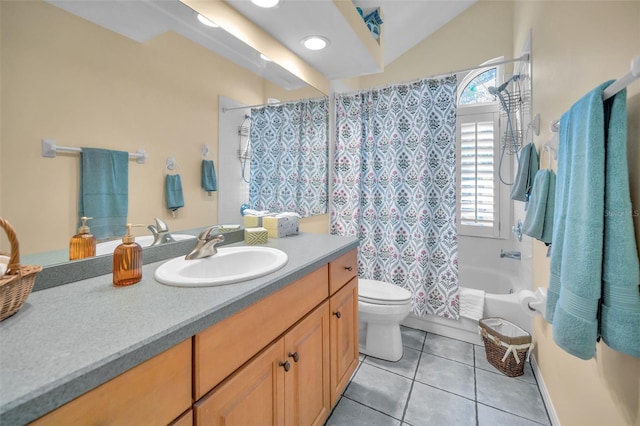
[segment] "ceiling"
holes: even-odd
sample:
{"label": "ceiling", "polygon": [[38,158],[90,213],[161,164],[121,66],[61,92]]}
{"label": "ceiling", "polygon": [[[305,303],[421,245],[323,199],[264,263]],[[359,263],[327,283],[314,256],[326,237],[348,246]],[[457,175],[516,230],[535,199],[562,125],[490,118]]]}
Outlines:
{"label": "ceiling", "polygon": [[[478,0],[354,0],[355,4],[367,12],[377,7],[381,9],[384,22],[382,26],[384,39],[383,64],[371,54],[371,40],[364,40],[361,34],[367,32],[353,26],[333,0],[282,0],[276,8],[264,9],[255,6],[248,0],[226,0],[228,4],[278,41],[330,80],[334,80],[381,72],[383,68],[462,12]],[[194,12],[178,0],[44,0],[49,3],[115,32],[142,43],[168,31],[173,31],[286,89],[294,89],[307,85],[302,80],[272,62],[265,62],[255,50],[219,28],[210,28],[199,23]],[[321,51],[309,51],[302,46],[301,40],[308,35],[321,35],[329,39],[329,46]],[[366,29],[364,23],[357,20],[355,26],[361,25]],[[343,3],[350,0],[336,0]]]}

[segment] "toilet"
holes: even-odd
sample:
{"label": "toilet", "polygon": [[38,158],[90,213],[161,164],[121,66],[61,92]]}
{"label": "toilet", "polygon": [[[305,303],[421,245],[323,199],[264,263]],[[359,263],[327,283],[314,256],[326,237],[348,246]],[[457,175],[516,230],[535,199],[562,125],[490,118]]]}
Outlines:
{"label": "toilet", "polygon": [[395,362],[402,358],[403,353],[402,340],[400,329],[400,322],[405,319],[410,312],[412,295],[410,291],[395,285],[385,282],[366,279],[359,279],[358,284],[359,339],[359,347],[360,353],[381,359]]}

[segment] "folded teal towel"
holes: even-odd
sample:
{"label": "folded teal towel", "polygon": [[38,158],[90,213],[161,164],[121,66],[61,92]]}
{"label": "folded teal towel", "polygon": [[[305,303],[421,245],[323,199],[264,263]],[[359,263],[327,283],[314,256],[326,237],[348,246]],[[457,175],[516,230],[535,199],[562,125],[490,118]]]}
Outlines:
{"label": "folded teal towel", "polygon": [[640,358],[640,294],[638,287],[640,280],[640,268],[634,232],[632,203],[630,197],[627,152],[627,113],[625,89],[615,95],[613,99],[605,102],[605,115],[610,106],[610,111],[606,144],[604,215],[604,261],[602,265],[603,292],[601,303],[601,335],[605,343],[613,349]]}
{"label": "folded teal towel", "polygon": [[590,92],[577,102],[561,117],[560,124],[558,156],[558,173],[556,185],[556,204],[551,253],[550,282],[547,294],[546,319],[553,324],[553,340],[562,348],[574,356],[584,359],[591,359],[595,353],[595,345],[598,334],[598,307],[601,294],[604,222],[605,154],[604,110],[601,92],[611,83],[605,83]]}
{"label": "folded teal towel", "polygon": [[121,236],[126,233],[126,228],[128,209],[128,170],[129,156],[127,152],[88,148],[83,147],[80,158],[80,176],[79,217],[85,216],[94,218],[90,221],[91,232],[98,240]]}
{"label": "folded teal towel", "polygon": [[217,181],[215,167],[213,161],[209,160],[203,160],[202,163],[201,186],[206,192],[217,191]]}
{"label": "folded teal towel", "polygon": [[184,208],[184,202],[182,186],[181,182],[181,178],[179,174],[173,175],[166,175],[165,180],[165,192],[167,209],[174,211],[180,208]]}
{"label": "folded teal towel", "polygon": [[531,194],[531,188],[533,185],[533,180],[539,168],[538,159],[538,152],[535,145],[532,143],[528,143],[520,152],[520,160],[518,163],[518,171],[516,175],[516,179],[513,184],[513,188],[511,188],[511,199],[519,201],[529,201],[529,194]]}
{"label": "folded teal towel", "polygon": [[552,243],[553,220],[555,201],[556,174],[551,170],[539,170],[536,174],[531,192],[529,204],[523,225],[523,233],[539,240],[547,244]]}

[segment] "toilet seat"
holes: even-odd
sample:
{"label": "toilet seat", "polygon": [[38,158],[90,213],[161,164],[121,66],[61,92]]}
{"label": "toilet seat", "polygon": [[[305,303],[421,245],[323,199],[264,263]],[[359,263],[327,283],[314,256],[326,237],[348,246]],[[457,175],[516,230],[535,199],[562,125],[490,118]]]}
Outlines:
{"label": "toilet seat", "polygon": [[395,285],[385,282],[367,279],[360,279],[358,283],[358,297],[359,301],[375,305],[404,305],[410,302],[412,295],[410,291]]}

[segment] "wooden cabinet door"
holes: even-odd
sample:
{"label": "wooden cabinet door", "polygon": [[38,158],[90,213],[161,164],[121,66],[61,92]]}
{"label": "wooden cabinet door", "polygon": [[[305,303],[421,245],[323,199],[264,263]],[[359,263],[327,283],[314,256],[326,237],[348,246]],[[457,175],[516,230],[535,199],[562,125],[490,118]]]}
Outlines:
{"label": "wooden cabinet door", "polygon": [[329,305],[327,300],[289,331],[284,337],[285,343],[286,356],[291,365],[291,369],[285,373],[285,425],[302,426],[323,425],[331,409],[330,398],[329,351]]}
{"label": "wooden cabinet door", "polygon": [[335,405],[340,395],[348,383],[359,362],[358,317],[358,297],[357,278],[353,278],[346,285],[330,298],[330,340],[331,400],[331,406]]}
{"label": "wooden cabinet door", "polygon": [[283,359],[284,349],[284,340],[282,337],[267,348],[209,394],[194,404],[195,426],[211,426],[215,425],[234,426],[284,425],[284,397],[285,376],[284,365],[279,365],[287,361]]}

